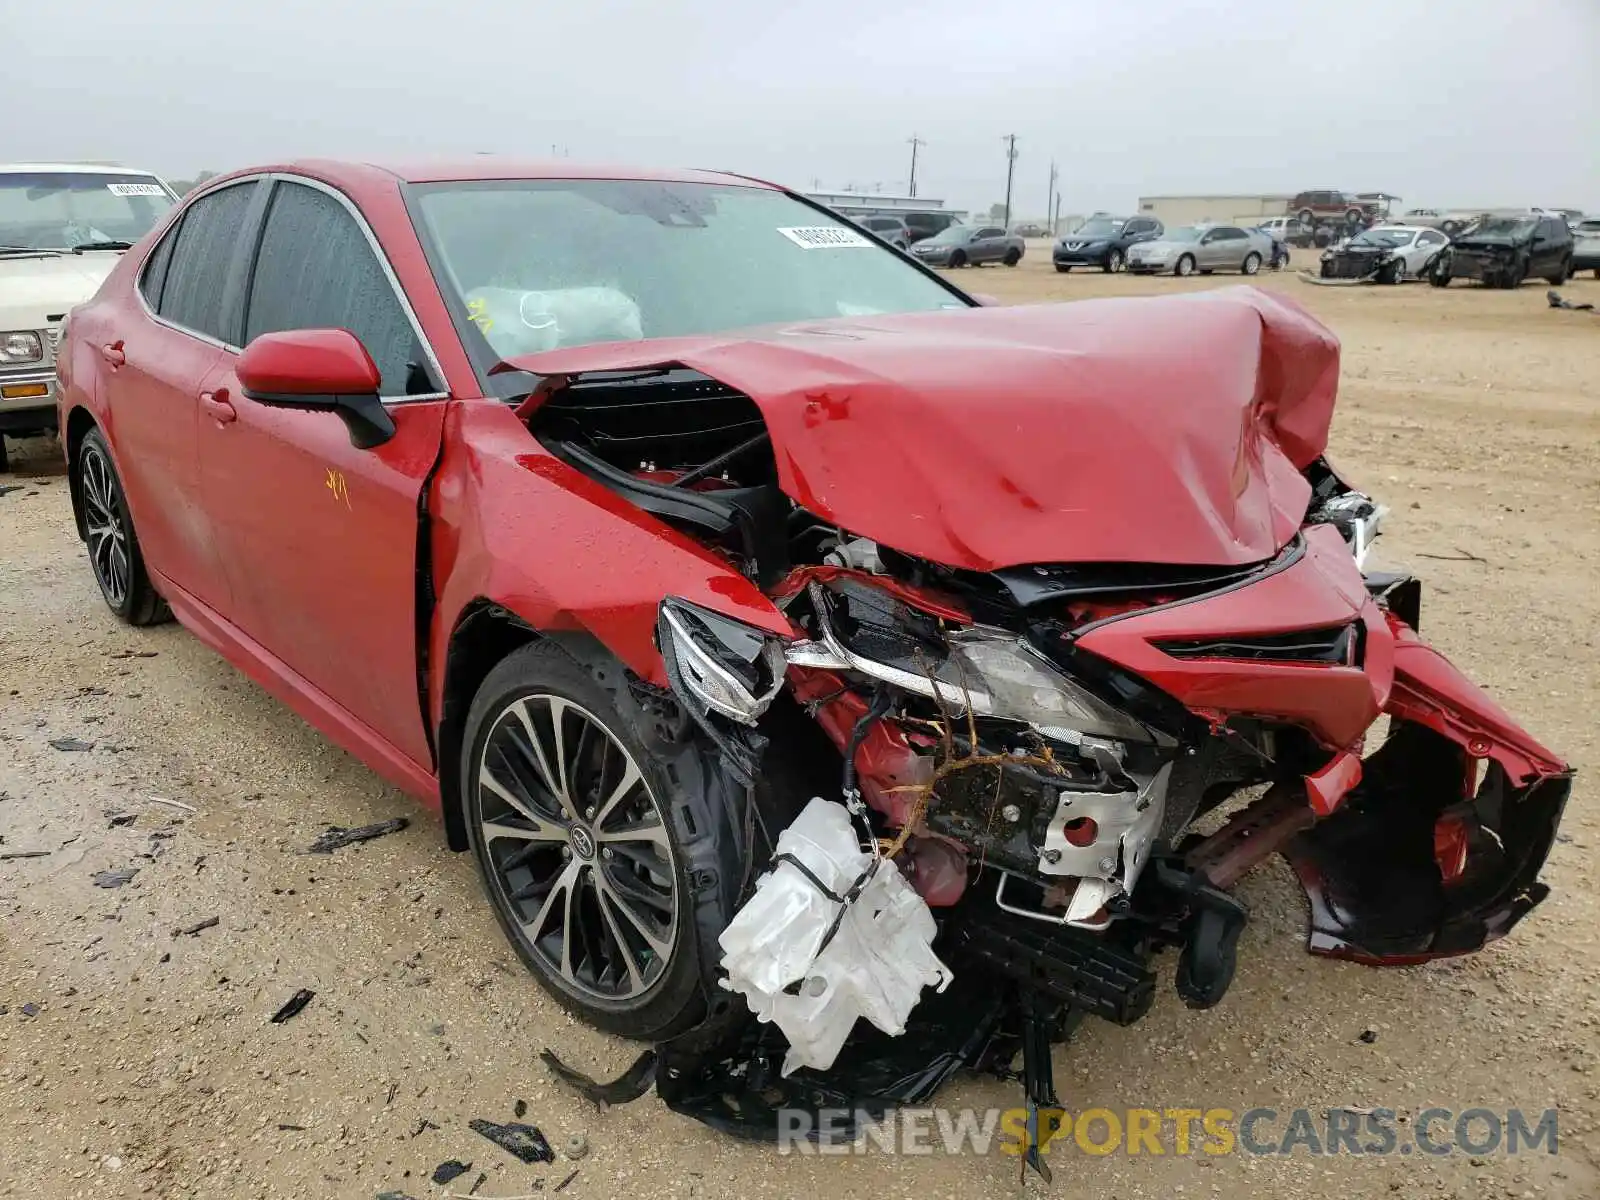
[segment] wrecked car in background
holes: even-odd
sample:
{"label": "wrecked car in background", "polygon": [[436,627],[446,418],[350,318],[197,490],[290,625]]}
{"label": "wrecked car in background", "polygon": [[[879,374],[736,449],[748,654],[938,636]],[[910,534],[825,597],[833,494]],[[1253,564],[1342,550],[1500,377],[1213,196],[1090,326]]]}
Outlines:
{"label": "wrecked car in background", "polygon": [[1372,281],[1387,284],[1394,284],[1429,275],[1450,240],[1432,227],[1398,226],[1378,226],[1360,233],[1348,241],[1324,251],[1320,259],[1319,278],[1333,280]]}
{"label": "wrecked car in background", "polygon": [[1564,216],[1530,213],[1489,216],[1454,239],[1448,250],[1441,255],[1429,277],[1431,283],[1442,288],[1457,279],[1478,280],[1489,286],[1514,289],[1531,277],[1541,277],[1554,286],[1564,283],[1571,276],[1574,253],[1574,235]]}
{"label": "wrecked car in background", "polygon": [[450,846],[473,852],[506,937],[549,992],[598,1027],[658,1043],[621,1082],[598,1086],[550,1058],[567,1082],[612,1101],[656,1087],[668,1104],[733,1133],[775,1137],[778,1108],[919,1102],[961,1067],[1007,1071],[1020,1053],[1030,1105],[1053,1104],[1049,1046],[1084,1016],[1136,1023],[1166,977],[1191,1008],[1215,1006],[1228,990],[1247,910],[1231,889],[1272,853],[1287,855],[1311,900],[1310,949],[1369,963],[1406,963],[1473,951],[1507,932],[1546,896],[1538,878],[1570,788],[1570,769],[1422,639],[1418,580],[1366,566],[1383,510],[1325,459],[1340,364],[1333,335],[1291,302],[1251,289],[1011,308],[984,307],[921,266],[784,189],[719,174],[541,173],[480,160],[407,172],[331,162],[267,167],[210,181],[120,263],[95,301],[75,311],[63,344],[61,404],[78,525],[108,606],[133,625],[176,614],[190,629],[387,778],[441,809]]}

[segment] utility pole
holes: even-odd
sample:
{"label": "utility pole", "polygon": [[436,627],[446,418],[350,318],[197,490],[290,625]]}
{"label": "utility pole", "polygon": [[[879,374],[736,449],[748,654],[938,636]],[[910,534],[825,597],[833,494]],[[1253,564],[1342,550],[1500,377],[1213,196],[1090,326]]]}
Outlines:
{"label": "utility pole", "polygon": [[1011,209],[1014,167],[1018,153],[1016,149],[1017,135],[1013,134],[1004,135],[1008,146],[1007,153],[1008,162],[1006,192],[1004,206],[1004,227],[1009,231],[1011,220]]}
{"label": "utility pole", "polygon": [[917,195],[916,186],[918,148],[927,143],[920,136],[914,135],[908,140],[911,147],[911,155],[909,185],[909,196],[914,199]]}
{"label": "utility pole", "polygon": [[1057,164],[1052,160],[1049,171],[1049,187],[1047,193],[1047,204],[1045,215],[1050,228],[1051,235],[1054,236],[1055,230],[1054,224],[1051,220],[1056,193],[1056,184],[1058,176]]}

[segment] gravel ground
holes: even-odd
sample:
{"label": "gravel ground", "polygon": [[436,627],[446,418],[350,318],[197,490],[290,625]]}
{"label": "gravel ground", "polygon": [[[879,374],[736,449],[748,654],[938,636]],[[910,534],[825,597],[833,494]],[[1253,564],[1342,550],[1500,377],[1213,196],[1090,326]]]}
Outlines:
{"label": "gravel ground", "polygon": [[[445,851],[439,825],[173,625],[139,632],[118,626],[100,601],[77,539],[54,443],[23,446],[0,513],[0,854],[43,849],[47,856],[0,860],[0,1196],[367,1197],[391,1189],[422,1198],[466,1192],[483,1172],[479,1197],[549,1193],[577,1167],[566,1196],[726,1196],[961,1197],[1018,1190],[1016,1159],[993,1155],[806,1158],[739,1144],[669,1112],[653,1098],[600,1114],[553,1086],[536,1060],[547,1044],[596,1073],[620,1070],[637,1048],[575,1024],[521,972],[481,900],[471,861]],[[1303,954],[1304,902],[1283,865],[1274,861],[1240,889],[1253,911],[1234,988],[1215,1011],[1189,1013],[1165,985],[1151,1017],[1131,1030],[1091,1023],[1056,1054],[1059,1091],[1068,1107],[1304,1107],[1319,1115],[1330,1106],[1560,1109],[1560,1154],[1307,1158],[1056,1154],[1053,1186],[1030,1180],[1025,1190],[1097,1197],[1290,1196],[1592,1197],[1600,1193],[1600,1024],[1593,786],[1600,586],[1600,315],[1546,310],[1542,289],[1320,288],[1278,275],[1263,278],[1322,314],[1346,345],[1344,397],[1333,440],[1336,459],[1394,509],[1379,560],[1422,569],[1427,634],[1582,771],[1547,872],[1552,898],[1509,938],[1470,958],[1382,972]],[[1038,245],[1020,269],[967,271],[962,283],[1012,302],[1204,288],[1224,283],[1055,274]],[[510,1121],[518,1099],[556,1146],[584,1132],[592,1151],[582,1162],[526,1168],[468,1129],[470,1118]],[[320,830],[410,815],[405,832],[327,856],[304,852]],[[1016,1086],[971,1079],[940,1096],[948,1106],[1014,1105]],[[269,1017],[301,987],[317,995],[294,1020],[271,1025]],[[473,1167],[447,1188],[430,1183],[434,1166],[453,1157]],[[138,868],[122,887],[96,887],[97,871]],[[1600,283],[1583,280],[1567,293],[1600,302]],[[87,751],[52,748],[63,737],[94,744]]]}

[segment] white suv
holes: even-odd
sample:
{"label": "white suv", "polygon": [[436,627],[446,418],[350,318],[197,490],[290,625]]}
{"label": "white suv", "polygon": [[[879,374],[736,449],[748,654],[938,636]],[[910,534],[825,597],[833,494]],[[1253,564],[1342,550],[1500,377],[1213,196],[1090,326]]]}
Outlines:
{"label": "white suv", "polygon": [[0,471],[6,466],[5,436],[31,436],[56,429],[55,348],[67,311],[93,296],[122,253],[147,234],[178,200],[170,188],[154,174],[114,166],[0,163]]}

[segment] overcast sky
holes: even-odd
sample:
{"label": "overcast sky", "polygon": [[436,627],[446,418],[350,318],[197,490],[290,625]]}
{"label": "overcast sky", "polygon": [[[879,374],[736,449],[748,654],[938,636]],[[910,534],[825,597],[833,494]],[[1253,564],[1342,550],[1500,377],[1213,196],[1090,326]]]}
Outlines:
{"label": "overcast sky", "polygon": [[1313,188],[1398,192],[1408,205],[1515,204],[1600,208],[1600,0],[1344,0],[1317,6],[1281,0],[816,0],[783,4],[751,0],[265,0],[82,0],[67,10],[28,0],[0,3],[0,159],[110,159],[176,176],[295,156],[410,157],[483,151],[548,157],[553,144],[578,159],[731,169],[807,189],[856,185],[904,190],[913,133],[922,136],[918,193],[974,209],[1004,197],[1006,133],[1018,134],[1014,214],[1044,215],[1051,158],[1060,162],[1064,213],[1130,208],[1140,194],[1289,192]]}

